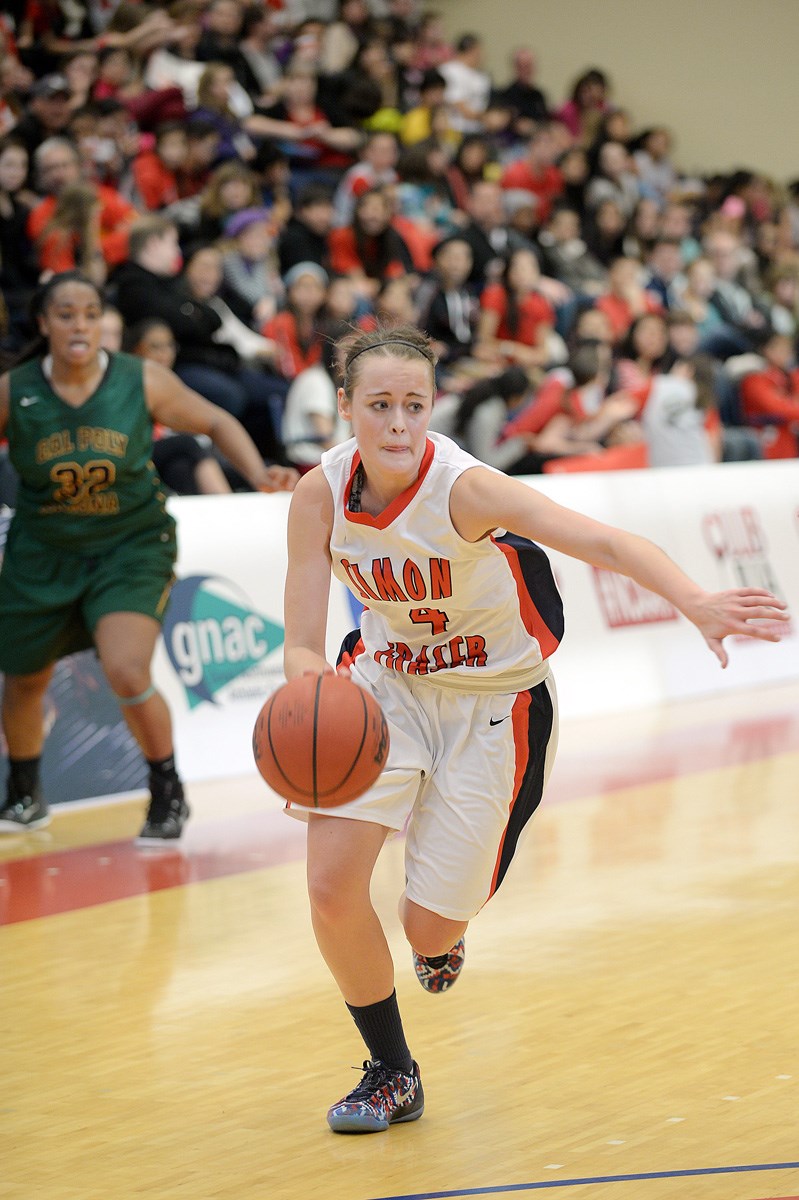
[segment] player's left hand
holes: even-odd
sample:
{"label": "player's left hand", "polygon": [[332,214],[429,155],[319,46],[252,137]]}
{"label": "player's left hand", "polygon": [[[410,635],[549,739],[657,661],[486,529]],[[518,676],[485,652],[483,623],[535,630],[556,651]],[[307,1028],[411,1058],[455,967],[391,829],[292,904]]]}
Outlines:
{"label": "player's left hand", "polygon": [[722,640],[729,635],[750,637],[773,642],[779,642],[784,632],[782,626],[790,620],[787,604],[765,589],[757,588],[743,588],[716,593],[706,593],[698,599],[692,611],[686,614],[699,629],[723,668],[728,665],[728,657]]}

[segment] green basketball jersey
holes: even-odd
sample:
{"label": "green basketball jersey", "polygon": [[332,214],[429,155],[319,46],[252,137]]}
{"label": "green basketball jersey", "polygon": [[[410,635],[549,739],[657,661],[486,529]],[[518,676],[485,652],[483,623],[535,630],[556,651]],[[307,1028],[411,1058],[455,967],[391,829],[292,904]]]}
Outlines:
{"label": "green basketball jersey", "polygon": [[16,517],[39,541],[73,552],[97,553],[137,531],[166,529],[172,520],[166,512],[164,494],[151,459],[153,424],[145,403],[142,360],[126,354],[110,354],[107,370],[95,392],[79,407],[71,407],[54,392],[43,372],[41,361],[36,359],[10,371],[10,410],[8,428],[10,459],[20,478]]}

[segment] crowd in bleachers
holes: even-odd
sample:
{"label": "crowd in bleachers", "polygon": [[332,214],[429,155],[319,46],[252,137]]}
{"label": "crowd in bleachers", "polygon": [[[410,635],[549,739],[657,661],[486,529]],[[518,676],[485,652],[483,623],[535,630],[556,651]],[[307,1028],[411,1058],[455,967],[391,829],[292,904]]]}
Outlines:
{"label": "crowd in bleachers", "polygon": [[[166,7],[120,0],[17,0],[0,18],[0,344],[11,364],[32,336],[28,307],[38,284],[53,273],[77,268],[103,287],[108,299],[104,345],[170,364],[184,382],[243,421],[265,458],[306,469],[347,432],[336,417],[337,340],[378,320],[412,321],[433,337],[439,358],[433,427],[508,473],[692,464],[798,455],[799,377],[795,364],[799,310],[799,185],[732,164],[728,173],[686,179],[679,168],[678,129],[640,126],[601,68],[576,66],[569,96],[547,96],[537,82],[534,48],[518,48],[501,80],[488,76],[482,39],[468,32],[450,40],[440,16],[409,0],[261,0],[176,0]],[[172,490],[217,492],[242,485],[203,445],[159,430],[159,467]]]}

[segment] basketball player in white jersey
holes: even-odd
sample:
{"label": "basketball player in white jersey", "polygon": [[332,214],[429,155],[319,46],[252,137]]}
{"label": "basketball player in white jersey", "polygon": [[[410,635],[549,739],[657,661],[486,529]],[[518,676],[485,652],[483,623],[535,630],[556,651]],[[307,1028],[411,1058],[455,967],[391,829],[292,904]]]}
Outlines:
{"label": "basketball player in white jersey", "polygon": [[351,425],[355,438],[325,453],[321,465],[302,477],[291,502],[285,608],[285,676],[333,671],[325,658],[326,622],[331,569],[365,606],[360,632],[351,639],[344,658],[354,681],[377,697],[389,724],[391,743],[387,766],[376,784],[361,797],[334,810],[310,811],[291,805],[291,813],[308,819],[308,881],[313,925],[318,944],[370,1053],[360,1084],[327,1112],[334,1132],[368,1133],[420,1117],[425,1106],[419,1070],[408,1048],[396,1000],[393,961],[368,891],[374,866],[388,833],[406,828],[406,885],[398,908],[421,984],[434,993],[453,985],[462,967],[466,926],[501,883],[524,828],[541,798],[557,740],[557,707],[547,660],[563,632],[560,604],[546,557],[533,540],[604,569],[619,571],[667,599],[695,624],[724,667],[728,661],[722,639],[733,634],[779,641],[778,622],[788,620],[784,603],[762,588],[706,593],[652,543],[559,506],[522,482],[488,468],[441,435],[427,434],[434,395],[435,358],[427,338],[412,326],[361,334],[347,349],[339,412]]}

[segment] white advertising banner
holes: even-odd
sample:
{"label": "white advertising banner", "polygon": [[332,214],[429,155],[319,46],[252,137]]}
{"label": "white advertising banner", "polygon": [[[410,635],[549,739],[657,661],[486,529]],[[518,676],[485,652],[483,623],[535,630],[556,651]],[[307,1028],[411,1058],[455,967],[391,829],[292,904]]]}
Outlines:
{"label": "white advertising banner", "polygon": [[[242,774],[252,769],[250,735],[260,704],[282,680],[283,610],[288,496],[243,495],[214,498],[177,498],[170,502],[179,530],[178,576],[156,657],[155,676],[174,712],[178,759],[187,780]],[[712,590],[745,585],[767,586],[787,600],[799,620],[799,463],[792,462],[726,464],[722,467],[616,472],[535,477],[526,481],[564,505],[645,536],[662,546],[700,585]],[[633,709],[701,694],[799,677],[799,643],[795,622],[780,645],[745,639],[728,639],[730,665],[724,672],[695,629],[664,601],[626,579],[552,552],[551,558],[566,610],[566,634],[553,660],[562,719]],[[342,585],[332,580],[327,654],[334,661],[341,638],[357,624],[357,609]]]}

